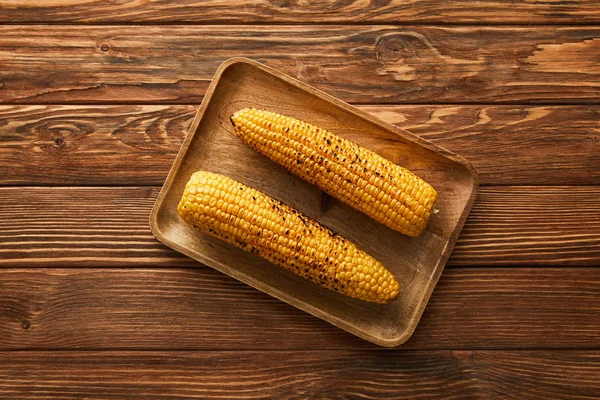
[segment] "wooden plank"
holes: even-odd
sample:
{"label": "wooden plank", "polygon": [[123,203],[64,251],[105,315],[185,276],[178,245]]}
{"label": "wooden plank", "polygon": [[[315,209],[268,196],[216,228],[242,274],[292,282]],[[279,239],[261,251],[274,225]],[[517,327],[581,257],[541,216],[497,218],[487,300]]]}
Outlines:
{"label": "wooden plank", "polygon": [[403,353],[389,351],[223,352],[38,352],[0,353],[0,374],[5,377],[0,383],[0,395],[5,399],[101,399],[114,398],[145,399],[198,398],[355,398],[438,398],[451,399],[508,398],[531,399],[593,399],[600,389],[600,351],[418,351]]}
{"label": "wooden plank", "polygon": [[[1,292],[0,303],[0,349],[220,349],[224,350],[257,349],[324,349],[379,348],[372,344],[209,268],[133,269],[102,269],[73,268],[69,269],[0,269]],[[444,271],[413,337],[401,349],[600,348],[600,268],[453,268]]]}
{"label": "wooden plank", "polygon": [[596,266],[600,264],[600,187],[487,187],[480,190],[477,201],[467,221],[450,259],[450,265],[509,265],[513,264],[544,265],[581,265]]}
{"label": "wooden plank", "polygon": [[[11,106],[0,106],[0,185],[66,185],[159,185],[163,183],[196,110],[194,105],[60,106],[25,105]],[[483,184],[544,185],[587,185],[600,183],[600,106],[545,106],[395,105],[391,106],[359,106],[364,110],[464,156],[474,164]]]}
{"label": "wooden plank", "polygon": [[[7,187],[0,190],[0,266],[48,266],[59,267],[82,266],[174,266],[197,264],[162,245],[151,234],[148,221],[150,212],[159,190],[155,187]],[[496,265],[558,265],[591,266],[600,264],[600,187],[483,187],[450,258],[449,265],[491,266]]]}
{"label": "wooden plank", "polygon": [[303,4],[296,2],[281,2],[253,0],[249,1],[216,1],[182,0],[174,4],[166,0],[142,0],[132,3],[107,4],[99,0],[95,0],[74,3],[68,0],[14,2],[0,0],[0,22],[5,23],[131,23],[229,23],[233,24],[266,23],[270,24],[283,23],[303,24],[312,23],[382,23],[389,24],[446,23],[459,24],[495,23],[502,24],[508,23],[529,24],[535,23],[552,24],[579,24],[600,22],[600,13],[596,3],[591,0],[582,0],[566,2],[547,1],[523,2],[509,2],[498,0],[475,2],[464,0],[447,0],[442,3],[423,0],[375,2],[344,1],[325,0]]}
{"label": "wooden plank", "polygon": [[178,106],[0,106],[0,184],[55,184],[96,185],[100,184],[119,185],[135,183],[141,185],[162,185],[169,171],[197,108],[190,105]]}
{"label": "wooden plank", "polygon": [[600,107],[594,106],[491,106],[479,105],[469,106],[398,105],[394,106],[362,106],[364,110],[465,157],[475,166],[483,185],[591,185],[600,184]]}
{"label": "wooden plank", "polygon": [[218,64],[231,56],[244,56],[256,59],[347,101],[365,103],[463,103],[484,102],[597,103],[600,92],[599,46],[600,27],[487,27],[299,26],[57,26],[4,25],[0,27],[1,102],[20,103],[77,103],[134,102],[198,104]]}

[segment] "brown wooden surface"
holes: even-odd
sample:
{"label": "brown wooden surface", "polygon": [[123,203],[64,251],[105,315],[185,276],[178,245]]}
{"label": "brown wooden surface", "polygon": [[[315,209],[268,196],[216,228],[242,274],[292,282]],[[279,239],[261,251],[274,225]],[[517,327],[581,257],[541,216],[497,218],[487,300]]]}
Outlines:
{"label": "brown wooden surface", "polygon": [[66,0],[13,2],[9,0],[2,0],[0,4],[0,22],[43,23],[64,22],[89,23],[126,23],[131,22],[151,24],[156,23],[226,23],[230,24],[275,23],[361,23],[411,24],[420,23],[463,23],[467,24],[488,23],[507,23],[580,24],[600,22],[597,2],[590,0],[562,1],[527,1],[511,2],[500,0],[489,0],[475,3],[467,0],[447,0],[443,2],[423,0],[416,0],[397,2],[372,2],[323,0],[306,2],[290,1],[233,0],[228,2],[193,0],[181,0],[174,4],[167,0],[144,0],[111,4],[107,4],[101,0],[73,1]]}
{"label": "brown wooden surface", "polygon": [[[411,0],[405,1],[168,1],[35,0],[24,2],[0,0],[0,365],[0,399],[58,398],[327,398],[598,398],[600,325],[600,186],[599,29],[600,9],[596,1]],[[413,338],[399,350],[382,350],[170,250],[152,238],[148,225],[149,211],[219,62],[236,55],[255,58],[433,142],[469,158],[485,185]]]}
{"label": "brown wooden surface", "polygon": [[[78,266],[161,266],[198,265],[191,260],[169,249],[154,239],[148,225],[149,215],[159,190],[155,187],[0,187],[0,256],[0,266],[38,267],[49,266],[61,267]],[[533,265],[548,266],[553,265],[592,266],[600,264],[600,187],[481,187],[477,200],[449,260],[449,265],[456,266]]]}
{"label": "brown wooden surface", "polygon": [[[168,172],[197,108],[193,105],[58,106],[26,105],[10,106],[0,106],[0,184],[85,185],[161,185]],[[600,106],[545,106],[409,105],[369,106],[359,108],[470,159],[478,172],[483,185],[591,185],[600,181]],[[505,162],[506,157],[514,161]]]}
{"label": "brown wooden surface", "polygon": [[199,103],[218,65],[232,56],[242,56],[256,59],[346,101],[365,103],[517,103],[521,102],[554,103],[597,103],[600,91],[599,47],[600,27],[524,27],[344,26],[237,26],[41,26],[0,25],[0,62],[2,66],[0,102],[11,103]]}
{"label": "brown wooden surface", "polygon": [[[0,270],[1,289],[4,294],[0,304],[0,350],[47,349],[167,349],[208,350],[357,349],[374,349],[379,348],[207,267],[192,268],[142,269],[18,269]],[[561,348],[600,349],[600,268],[480,268],[452,268],[444,271],[414,335],[400,349],[488,349]]]}
{"label": "brown wooden surface", "polygon": [[524,398],[537,399],[558,398],[593,399],[599,391],[600,353],[596,351],[473,351],[418,351],[408,352],[374,351],[280,352],[276,358],[272,352],[92,352],[36,352],[0,353],[0,374],[7,377],[0,382],[0,396],[18,399],[60,399],[69,398],[102,399],[110,398],[153,399],[192,398],[338,398],[341,394],[348,398],[404,398],[408,397],[457,399],[461,398]]}

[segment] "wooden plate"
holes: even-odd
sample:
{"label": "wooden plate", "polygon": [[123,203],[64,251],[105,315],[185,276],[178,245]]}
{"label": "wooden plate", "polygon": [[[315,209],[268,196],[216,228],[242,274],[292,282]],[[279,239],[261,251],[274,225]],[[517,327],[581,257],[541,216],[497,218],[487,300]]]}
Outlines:
{"label": "wooden plate", "polygon": [[[476,196],[478,178],[472,166],[463,158],[355,108],[318,90],[252,60],[236,58],[224,62],[217,71],[152,211],[150,223],[153,234],[168,246],[220,271],[367,340],[383,346],[396,346],[406,341],[414,330],[452,249]],[[354,242],[361,248],[375,257],[393,273],[401,284],[401,292],[397,301],[387,305],[372,304],[349,298],[322,288],[264,260],[219,240],[199,233],[182,221],[175,210],[190,174],[201,169],[221,173],[259,190],[296,208]],[[411,170],[434,186],[440,195],[437,204],[440,212],[432,216],[426,231],[419,238],[412,238],[391,230],[335,199],[329,200],[327,207],[322,207],[323,193],[316,187],[304,181],[250,148],[235,135],[229,117],[236,111],[246,107],[262,108],[304,120],[354,141]]]}

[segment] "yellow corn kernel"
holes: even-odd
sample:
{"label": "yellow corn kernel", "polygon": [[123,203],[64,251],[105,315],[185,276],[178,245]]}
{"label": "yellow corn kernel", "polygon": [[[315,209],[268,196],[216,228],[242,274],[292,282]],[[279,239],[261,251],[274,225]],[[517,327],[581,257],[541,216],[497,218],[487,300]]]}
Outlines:
{"label": "yellow corn kernel", "polygon": [[[323,287],[365,301],[383,304],[388,303],[396,297],[400,288],[393,275],[381,264],[349,241],[294,209],[256,190],[225,176],[205,171],[199,171],[193,174],[185,189],[187,193],[191,185],[195,186],[197,191],[210,194],[209,206],[200,205],[195,198],[190,201],[184,194],[177,208],[179,215],[187,222],[201,232],[218,238],[259,256]],[[371,275],[385,278],[376,282]],[[238,212],[233,212],[232,204],[239,208]],[[369,276],[359,271],[371,271]],[[370,288],[364,291],[356,290],[364,287]],[[210,190],[219,187],[218,191]]]}
{"label": "yellow corn kernel", "polygon": [[[325,130],[299,120],[268,111],[246,108],[231,115],[231,121],[238,136],[256,150],[319,188],[330,195],[365,213],[375,220],[406,235],[417,236],[422,233],[432,213],[437,194],[434,188],[408,170],[357,144]],[[412,214],[409,218],[407,212]]]}

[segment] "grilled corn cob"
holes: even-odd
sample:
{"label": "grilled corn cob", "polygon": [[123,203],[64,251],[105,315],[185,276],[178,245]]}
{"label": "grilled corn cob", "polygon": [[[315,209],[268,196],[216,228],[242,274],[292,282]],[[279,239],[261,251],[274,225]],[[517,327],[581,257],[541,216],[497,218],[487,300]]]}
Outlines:
{"label": "grilled corn cob", "polygon": [[198,171],[191,176],[178,206],[178,212],[183,219],[201,232],[216,237],[245,250],[258,255],[321,286],[361,300],[383,304],[392,300],[398,295],[399,285],[392,274],[377,261],[349,241],[292,208],[256,190],[225,176],[204,171]]}
{"label": "grilled corn cob", "polygon": [[365,213],[375,220],[393,229],[410,236],[419,236],[425,228],[432,212],[438,194],[434,188],[408,170],[397,165],[373,152],[337,135],[299,120],[272,112],[247,108],[234,113],[230,118],[238,136],[256,150],[319,188],[330,195]]}

